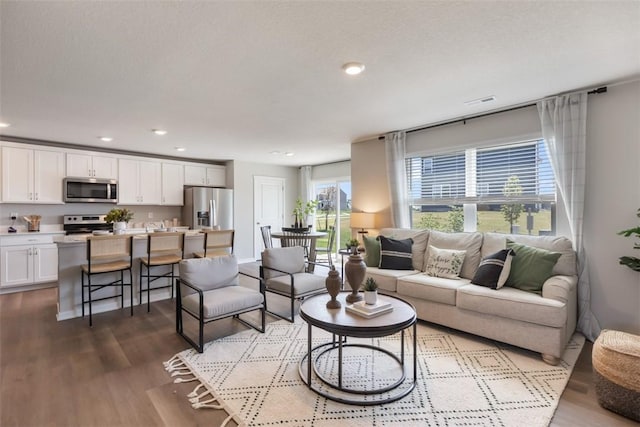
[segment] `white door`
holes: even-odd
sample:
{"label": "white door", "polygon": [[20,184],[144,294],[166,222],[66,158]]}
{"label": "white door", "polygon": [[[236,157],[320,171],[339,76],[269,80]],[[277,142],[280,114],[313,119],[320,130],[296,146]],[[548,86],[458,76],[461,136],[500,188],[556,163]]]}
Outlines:
{"label": "white door", "polygon": [[63,203],[62,181],[64,177],[64,154],[60,152],[34,150],[34,201],[42,203]]}
{"label": "white door", "polygon": [[146,205],[161,205],[161,164],[156,162],[146,161],[140,161],[138,168],[138,183],[140,202]]}
{"label": "white door", "polygon": [[162,163],[162,205],[171,205],[182,206],[184,203],[184,191],[183,187],[184,175],[184,169],[182,165],[170,163]]}
{"label": "white door", "polygon": [[138,162],[133,160],[125,159],[120,159],[119,164],[118,193],[119,191],[118,200],[118,204],[125,204],[134,205],[141,204],[140,196],[138,190]]}
{"label": "white door", "polygon": [[8,147],[2,147],[2,194],[4,202],[33,202],[34,198],[33,191],[34,162],[33,157],[33,150],[20,148]]}
{"label": "white door", "polygon": [[0,279],[0,285],[5,286],[28,284],[33,283],[33,246],[23,245],[25,246],[14,246],[4,247],[0,249],[1,259],[2,275]]}
{"label": "white door", "polygon": [[73,177],[93,177],[92,159],[90,155],[83,154],[67,153],[66,156],[66,176]]}
{"label": "white door", "polygon": [[[256,225],[254,231],[254,248],[255,258],[259,260],[261,252],[264,248],[260,227],[264,225],[270,225],[272,232],[281,230],[284,219],[284,194],[285,178],[254,176],[254,216]],[[277,246],[277,240],[274,240],[274,246]]]}
{"label": "white door", "polygon": [[57,244],[48,244],[46,245],[37,245],[33,247],[33,256],[34,258],[33,263],[34,267],[33,282],[35,283],[56,281],[58,278],[58,251]]}
{"label": "white door", "polygon": [[113,157],[103,156],[93,156],[92,161],[92,167],[93,177],[99,178],[116,179],[118,175],[117,172],[117,159]]}

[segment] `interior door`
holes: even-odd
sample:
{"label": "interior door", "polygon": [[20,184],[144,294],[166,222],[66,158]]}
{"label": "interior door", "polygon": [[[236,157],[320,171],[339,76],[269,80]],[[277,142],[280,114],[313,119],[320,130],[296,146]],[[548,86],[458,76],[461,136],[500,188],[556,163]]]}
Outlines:
{"label": "interior door", "polygon": [[[254,234],[254,249],[255,259],[259,259],[261,253],[264,248],[260,227],[264,225],[270,225],[272,232],[281,230],[284,222],[284,200],[285,178],[256,176],[254,178],[254,217],[255,221]],[[274,246],[278,245],[277,239],[274,239]]]}

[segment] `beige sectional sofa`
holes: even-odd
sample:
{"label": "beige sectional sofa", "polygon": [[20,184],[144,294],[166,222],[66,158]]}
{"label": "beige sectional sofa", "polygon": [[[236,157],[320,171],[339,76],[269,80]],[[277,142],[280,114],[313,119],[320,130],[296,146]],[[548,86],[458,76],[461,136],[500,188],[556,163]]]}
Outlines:
{"label": "beige sectional sofa", "polygon": [[[557,364],[564,351],[566,344],[575,330],[577,317],[577,274],[576,257],[570,240],[564,237],[511,235],[492,233],[446,233],[435,231],[385,228],[379,234],[396,239],[413,238],[412,253],[413,270],[393,270],[367,267],[367,277],[373,277],[378,283],[380,292],[399,296],[415,306],[418,318],[424,320],[542,353],[543,359],[550,364]],[[541,295],[506,286],[496,290],[471,283],[482,258],[506,247],[507,238],[517,243],[562,253],[552,271],[552,276],[544,283]],[[429,245],[442,249],[462,249],[466,252],[459,280],[428,276],[425,272]]]}

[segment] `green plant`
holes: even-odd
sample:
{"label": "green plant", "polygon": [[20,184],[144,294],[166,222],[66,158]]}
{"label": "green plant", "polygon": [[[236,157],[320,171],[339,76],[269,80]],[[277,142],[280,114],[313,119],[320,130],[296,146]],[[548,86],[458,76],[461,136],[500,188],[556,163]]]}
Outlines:
{"label": "green plant", "polygon": [[308,216],[314,213],[318,202],[314,200],[307,201],[305,205],[299,197],[296,201],[295,206],[293,210],[293,215],[295,219],[295,223],[299,226],[305,226],[307,222]]}
{"label": "green plant", "polygon": [[125,208],[114,208],[109,211],[105,217],[105,221],[108,223],[121,222],[130,222],[133,218],[133,212]]}
{"label": "green plant", "polygon": [[347,247],[357,247],[359,245],[359,241],[356,239],[350,239],[346,244]]}
{"label": "green plant", "polygon": [[[510,232],[512,232],[514,223],[517,222],[521,214],[524,210],[524,205],[519,203],[511,203],[509,204],[503,204],[500,208],[505,220],[510,223]],[[503,195],[508,198],[522,195],[522,186],[520,185],[518,176],[510,176],[503,187]]]}
{"label": "green plant", "polygon": [[[640,271],[640,258],[635,257],[631,256],[623,256],[619,258],[619,262],[621,265],[625,265],[635,271]],[[627,237],[633,236],[640,237],[640,226],[632,228],[618,232],[617,234]],[[635,249],[640,249],[640,243],[635,243],[633,247]],[[638,209],[637,215],[640,219],[640,209]]]}
{"label": "green plant", "polygon": [[378,285],[376,281],[372,277],[368,277],[365,282],[363,286],[364,291],[370,292],[371,291],[375,291],[378,289]]}

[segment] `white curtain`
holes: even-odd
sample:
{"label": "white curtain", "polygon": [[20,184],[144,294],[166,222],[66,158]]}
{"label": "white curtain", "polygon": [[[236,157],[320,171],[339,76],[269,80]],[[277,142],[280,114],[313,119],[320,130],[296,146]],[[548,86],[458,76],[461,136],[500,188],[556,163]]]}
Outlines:
{"label": "white curtain", "polygon": [[387,175],[390,193],[392,227],[403,228],[410,228],[410,214],[408,197],[407,193],[405,156],[406,150],[406,133],[403,131],[389,133],[385,135],[385,147],[387,167]]}
{"label": "white curtain", "polygon": [[583,243],[583,219],[585,188],[585,170],[587,93],[579,93],[542,100],[537,103],[542,129],[543,136],[549,153],[556,181],[569,221],[572,240],[577,254],[579,279],[578,286],[578,320],[577,329],[592,341],[600,334],[600,325],[591,310],[590,297],[590,286],[588,265]]}
{"label": "white curtain", "polygon": [[[300,179],[299,188],[299,197],[302,201],[304,206],[309,201],[313,199],[313,191],[311,179],[312,175],[312,166],[301,166],[299,175]],[[307,218],[309,224],[315,224],[315,212]]]}

